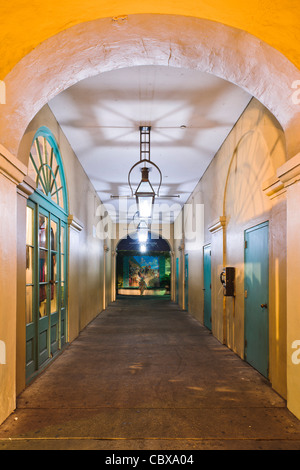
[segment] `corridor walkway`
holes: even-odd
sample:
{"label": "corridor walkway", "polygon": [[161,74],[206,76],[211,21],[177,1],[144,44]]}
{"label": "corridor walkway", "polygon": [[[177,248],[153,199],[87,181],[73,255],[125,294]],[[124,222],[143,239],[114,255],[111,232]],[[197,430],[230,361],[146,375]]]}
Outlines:
{"label": "corridor walkway", "polygon": [[187,313],[182,311],[166,298],[139,297],[119,299],[95,319],[66,350],[18,399],[17,409],[0,428],[0,449],[90,449],[121,450],[265,449],[300,449],[300,422],[285,408],[285,403],[271,388],[268,382],[257,372],[214,338],[211,334]]}

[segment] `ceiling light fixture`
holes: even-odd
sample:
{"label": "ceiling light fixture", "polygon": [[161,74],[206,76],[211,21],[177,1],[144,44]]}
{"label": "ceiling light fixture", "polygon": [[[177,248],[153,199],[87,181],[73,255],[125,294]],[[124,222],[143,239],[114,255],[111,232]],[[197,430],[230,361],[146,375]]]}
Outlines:
{"label": "ceiling light fixture", "polygon": [[[133,220],[137,216],[139,223],[145,222],[148,232],[153,216],[153,209],[156,198],[180,198],[180,195],[161,195],[159,194],[162,183],[162,173],[159,167],[155,163],[151,161],[150,154],[150,136],[151,126],[140,126],[140,159],[131,168],[128,174],[128,183],[131,191],[131,195],[125,196],[117,196],[111,195],[111,199],[130,198],[135,198],[137,205],[137,213],[134,215]],[[133,170],[140,165],[141,167],[141,179],[134,191],[131,179]],[[154,183],[157,187],[157,191],[154,190],[149,178],[149,172],[154,167],[159,174],[159,182]],[[139,232],[140,224],[137,227],[137,235]],[[146,230],[144,226],[144,231]]]}
{"label": "ceiling light fixture", "polygon": [[137,230],[138,237],[139,243],[146,243],[148,239],[148,225],[145,220],[142,220],[139,224]]}
{"label": "ceiling light fixture", "polygon": [[146,245],[142,244],[140,247],[140,252],[142,253],[146,253],[147,250]]}
{"label": "ceiling light fixture", "polygon": [[[140,160],[131,167],[128,176],[128,183],[131,190],[132,196],[135,196],[137,204],[139,216],[140,220],[151,220],[153,212],[153,208],[156,196],[159,197],[159,192],[162,182],[162,175],[161,171],[157,165],[150,160],[150,136],[151,126],[140,126]],[[131,180],[131,173],[138,165],[142,165],[141,171],[142,175],[142,178],[135,191],[133,190]],[[160,179],[157,192],[155,192],[149,178],[149,172],[151,168],[151,165],[155,167],[159,173]]]}

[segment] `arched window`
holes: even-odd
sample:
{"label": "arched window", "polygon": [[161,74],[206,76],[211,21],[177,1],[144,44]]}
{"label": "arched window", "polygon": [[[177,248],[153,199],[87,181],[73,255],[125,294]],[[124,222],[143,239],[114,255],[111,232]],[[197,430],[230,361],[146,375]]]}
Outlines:
{"label": "arched window", "polygon": [[34,139],[30,154],[29,170],[28,174],[36,183],[37,188],[41,193],[66,212],[67,212],[67,195],[63,167],[59,150],[54,138],[49,130],[43,127],[39,130]]}

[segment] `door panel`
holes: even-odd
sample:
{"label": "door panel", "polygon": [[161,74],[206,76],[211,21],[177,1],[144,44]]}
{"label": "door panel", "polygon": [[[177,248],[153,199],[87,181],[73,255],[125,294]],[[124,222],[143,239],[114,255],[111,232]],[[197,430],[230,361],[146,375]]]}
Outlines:
{"label": "door panel", "polygon": [[60,260],[59,253],[59,246],[60,238],[59,234],[60,230],[59,224],[59,220],[51,214],[50,239],[50,247],[51,251],[50,256],[50,324],[50,334],[51,354],[53,355],[59,348],[59,304],[58,300],[59,290],[59,264]]}
{"label": "door panel", "polygon": [[28,202],[28,206],[26,210],[26,321],[26,377],[30,376],[34,371],[36,367],[36,359],[37,355],[36,348],[37,344],[36,331],[36,321],[35,294],[36,278],[34,266],[36,262],[35,257],[35,252],[36,240],[35,236],[36,230],[35,207],[34,203]]}
{"label": "door panel", "polygon": [[203,261],[204,267],[204,325],[210,330],[212,329],[211,318],[211,245],[206,245],[203,250],[204,258],[204,263]]}
{"label": "door panel", "polygon": [[66,250],[67,242],[66,244],[67,230],[67,225],[62,221],[60,221],[60,247],[61,253],[60,268],[60,285],[58,286],[59,292],[58,298],[60,309],[61,320],[60,327],[60,334],[61,348],[66,342],[67,333],[66,330],[67,326],[66,317],[66,307],[67,309],[66,301],[67,303],[66,296],[67,274],[66,254]]}
{"label": "door panel", "polygon": [[245,317],[245,360],[266,377],[268,377],[269,361],[269,309],[268,307],[269,297],[269,235],[268,222],[245,231]]}
{"label": "door panel", "polygon": [[38,291],[39,297],[38,301],[39,309],[38,332],[38,366],[41,366],[49,357],[49,310],[50,306],[49,291],[49,281],[50,283],[49,273],[49,213],[40,208],[38,216],[38,255],[39,259],[38,263],[39,269],[39,287]]}

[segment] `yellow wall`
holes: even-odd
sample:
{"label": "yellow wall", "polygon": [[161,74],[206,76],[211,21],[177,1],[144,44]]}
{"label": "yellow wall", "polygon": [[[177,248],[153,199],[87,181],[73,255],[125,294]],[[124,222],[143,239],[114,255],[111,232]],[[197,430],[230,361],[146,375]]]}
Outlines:
{"label": "yellow wall", "polygon": [[[224,342],[242,358],[244,354],[244,231],[255,225],[268,220],[270,227],[270,379],[275,390],[286,398],[286,208],[285,197],[271,200],[262,191],[263,182],[274,175],[276,171],[286,160],[283,131],[274,118],[257,100],[253,99],[223,144],[209,167],[195,189],[188,202],[192,204],[204,204],[205,221],[204,228],[204,244],[211,243],[212,261],[212,332],[222,343]],[[189,311],[203,322],[203,263],[202,246],[198,251],[192,250],[186,245],[185,250],[189,255]],[[236,267],[236,299],[226,298],[224,306],[222,288],[218,278],[224,265]],[[223,231],[221,225],[217,231],[211,228],[221,217],[226,217],[225,244],[223,245]],[[183,296],[181,292],[180,301],[182,306]],[[177,256],[180,256],[177,245]],[[225,323],[222,321],[225,314]]]}
{"label": "yellow wall", "polygon": [[281,52],[298,67],[300,66],[300,55],[298,47],[300,33],[299,26],[300,12],[298,0],[281,1],[259,0],[250,0],[246,2],[241,2],[237,0],[207,0],[203,1],[193,0],[188,0],[184,2],[171,0],[152,0],[145,2],[134,0],[105,2],[97,0],[71,0],[44,2],[37,0],[26,2],[19,0],[13,0],[9,2],[1,2],[0,11],[1,24],[0,33],[0,79],[4,78],[14,65],[39,44],[48,38],[76,24],[100,18],[146,13],[168,14],[199,17],[212,20],[244,30],[258,37]]}
{"label": "yellow wall", "polygon": [[0,173],[0,211],[1,215],[0,234],[1,259],[0,290],[0,340],[5,345],[6,357],[4,361],[0,363],[0,424],[7,416],[7,410],[12,410],[15,399],[15,380],[16,371],[15,367],[16,359],[16,341],[12,334],[16,329],[16,315],[11,313],[16,311],[16,285],[14,282],[16,275],[17,260],[16,253],[16,242],[15,223],[17,215],[17,202],[15,185],[8,179]]}
{"label": "yellow wall", "polygon": [[287,225],[288,229],[287,246],[287,306],[288,311],[287,334],[287,391],[288,399],[287,404],[290,410],[300,419],[300,365],[299,361],[300,355],[300,313],[299,290],[300,264],[299,238],[300,224],[299,212],[300,190],[300,183],[299,166],[300,154],[297,158],[298,174],[296,178],[292,174],[294,182],[287,189]]}
{"label": "yellow wall", "polygon": [[4,420],[13,409],[15,405],[16,391],[16,343],[17,339],[16,330],[17,288],[17,229],[18,211],[16,186],[22,181],[26,172],[25,166],[20,164],[13,156],[0,146],[0,211],[1,215],[0,234],[0,256],[1,260],[0,277],[0,340],[1,344],[0,367],[0,423]]}

